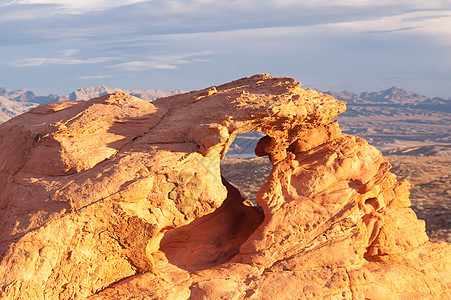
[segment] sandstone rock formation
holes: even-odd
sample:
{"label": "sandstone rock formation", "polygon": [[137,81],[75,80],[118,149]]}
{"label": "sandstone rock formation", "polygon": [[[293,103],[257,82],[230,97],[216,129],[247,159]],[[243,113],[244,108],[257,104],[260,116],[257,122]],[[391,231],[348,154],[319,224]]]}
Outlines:
{"label": "sandstone rock formation", "polygon": [[[150,103],[120,92],[86,101],[68,101],[43,105],[0,125],[0,258],[0,299],[158,299],[399,299],[428,298],[443,299],[451,297],[450,262],[450,246],[446,243],[429,243],[424,225],[409,207],[409,183],[389,173],[390,163],[362,138],[342,134],[334,117],[345,110],[345,103],[313,90],[302,90],[294,79],[257,75],[212,88],[169,97]],[[272,173],[258,192],[257,207],[242,198],[239,191],[221,177],[220,162],[236,134],[260,130],[268,135],[260,141],[256,151],[259,155],[268,155],[273,165]]]}

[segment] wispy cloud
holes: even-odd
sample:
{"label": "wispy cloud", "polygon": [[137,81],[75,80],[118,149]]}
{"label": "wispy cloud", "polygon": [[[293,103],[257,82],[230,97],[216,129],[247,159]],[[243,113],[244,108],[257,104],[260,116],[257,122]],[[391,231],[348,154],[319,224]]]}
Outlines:
{"label": "wispy cloud", "polygon": [[283,7],[290,7],[292,8],[297,6],[312,7],[329,7],[333,6],[350,7],[354,8],[359,7],[371,8],[374,7],[406,6],[416,9],[421,9],[426,8],[428,9],[435,8],[437,9],[449,6],[449,0],[431,0],[427,1],[421,0],[399,0],[395,1],[389,0],[381,0],[377,1],[371,0],[337,0],[333,1],[329,0],[304,1],[296,0],[269,0],[271,1],[266,1],[276,6]]}
{"label": "wispy cloud", "polygon": [[418,27],[403,27],[405,28],[400,28],[384,30],[367,31],[366,33],[390,33],[400,31],[413,30],[417,28]]}
{"label": "wispy cloud", "polygon": [[34,58],[16,59],[6,64],[16,67],[33,67],[40,66],[45,64],[66,65],[96,64],[111,61],[115,59],[114,57],[101,57],[89,58],[83,59],[71,58],[72,55],[78,52],[78,49],[69,49],[60,51],[58,57],[48,58],[50,57],[38,57]]}
{"label": "wispy cloud", "polygon": [[36,4],[40,4],[55,5],[59,12],[63,12],[73,14],[78,14],[90,11],[99,11],[113,8],[123,6],[149,1],[150,0],[12,0],[2,5],[5,6],[13,5]]}
{"label": "wispy cloud", "polygon": [[[306,1],[302,0],[41,0],[5,0],[0,2],[0,64],[6,71],[0,73],[0,80],[6,84],[14,80],[31,82],[36,85],[73,85],[74,79],[103,81],[107,84],[143,84],[146,88],[150,81],[157,86],[190,89],[190,84],[197,88],[244,75],[260,72],[297,77],[308,86],[339,86],[341,81],[361,86],[374,85],[389,74],[415,74],[416,78],[388,77],[392,81],[413,82],[428,86],[431,81],[443,82],[450,76],[451,48],[451,11],[450,0],[334,0]],[[83,66],[74,68],[46,68],[47,74],[38,67],[51,65]],[[7,72],[14,67],[30,67],[26,72]],[[449,83],[443,83],[444,89],[450,90]],[[117,74],[114,79],[109,74]],[[51,76],[54,80],[45,79]]]}
{"label": "wispy cloud", "polygon": [[146,71],[156,69],[176,69],[178,65],[187,64],[195,62],[204,62],[209,60],[204,57],[214,54],[219,52],[216,51],[198,51],[200,52],[190,53],[173,54],[163,55],[153,55],[149,56],[144,60],[126,61],[128,62],[119,63],[111,65],[110,68],[119,69],[125,71]]}
{"label": "wispy cloud", "polygon": [[112,68],[118,69],[126,71],[146,71],[154,69],[174,69],[178,67],[174,64],[165,63],[154,61],[129,61],[131,62],[127,62],[115,64],[110,66]]}
{"label": "wispy cloud", "polygon": [[68,65],[91,64],[103,63],[109,61],[110,61],[114,58],[108,57],[103,57],[84,59],[77,59],[55,58],[48,58],[40,57],[42,58],[37,58],[21,59],[15,60],[7,64],[16,67],[31,67],[38,66],[46,64]]}
{"label": "wispy cloud", "polygon": [[370,33],[398,33],[402,31],[407,34],[421,35],[426,36],[432,39],[437,43],[442,44],[451,45],[451,39],[443,37],[451,37],[451,10],[445,10],[440,12],[434,11],[420,11],[408,12],[391,16],[385,16],[372,20],[363,20],[338,23],[333,27],[340,29]]}
{"label": "wispy cloud", "polygon": [[68,57],[73,55],[79,52],[81,50],[77,49],[64,49],[66,50],[62,50],[57,53],[60,56],[64,57]]}
{"label": "wispy cloud", "polygon": [[76,79],[85,80],[95,80],[109,78],[117,77],[117,75],[88,75],[84,76],[81,76]]}

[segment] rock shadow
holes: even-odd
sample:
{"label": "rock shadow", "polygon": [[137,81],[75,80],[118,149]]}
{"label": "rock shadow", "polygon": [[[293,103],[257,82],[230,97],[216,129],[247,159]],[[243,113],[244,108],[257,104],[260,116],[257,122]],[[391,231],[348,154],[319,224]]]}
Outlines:
{"label": "rock shadow", "polygon": [[161,241],[160,246],[160,251],[164,252],[169,262],[184,270],[191,271],[201,270],[225,263],[233,258],[239,251],[241,246],[260,225],[264,219],[264,215],[260,208],[247,203],[238,190],[223,178],[222,181],[228,191],[228,195],[221,206],[212,213],[199,218],[187,225],[167,231]]}

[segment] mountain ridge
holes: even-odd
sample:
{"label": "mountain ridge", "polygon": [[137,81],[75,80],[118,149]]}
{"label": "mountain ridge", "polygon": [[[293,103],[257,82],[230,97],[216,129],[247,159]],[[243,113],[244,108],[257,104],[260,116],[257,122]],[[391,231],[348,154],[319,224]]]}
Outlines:
{"label": "mountain ridge", "polygon": [[87,100],[107,94],[121,91],[144,100],[151,101],[164,97],[170,96],[185,92],[180,90],[176,90],[167,92],[153,89],[137,90],[136,89],[128,90],[101,85],[82,88],[64,95],[54,94],[50,94],[46,96],[39,95],[32,91],[25,89],[12,90],[6,87],[0,87],[0,123],[4,122],[11,118],[28,110],[36,106],[52,102],[72,100],[72,101]]}
{"label": "mountain ridge", "polygon": [[[81,88],[64,95],[55,94],[43,95],[39,95],[33,91],[25,89],[12,90],[7,87],[0,87],[0,96],[13,101],[24,102],[32,102],[42,104],[55,101],[70,100],[88,100],[92,98],[115,92],[120,91],[136,96],[148,101],[152,101],[158,98],[181,93],[186,91],[179,90],[175,90],[167,92],[155,89],[146,89],[142,90],[134,89],[124,89],[102,85]],[[346,101],[350,104],[382,103],[401,104],[411,103],[416,104],[423,102],[430,103],[441,101],[451,101],[451,97],[447,98],[437,97],[428,97],[414,92],[393,86],[385,90],[357,93],[349,90],[337,91],[328,90],[326,91],[314,89],[332,96],[338,99]]]}
{"label": "mountain ridge", "polygon": [[451,101],[451,97],[447,98],[435,97],[429,97],[419,94],[415,92],[403,89],[394,86],[385,90],[369,92],[364,92],[358,93],[347,90],[344,90],[340,92],[328,90],[329,91],[321,91],[338,99],[347,101],[349,105],[350,104],[390,103],[393,104],[418,104],[422,102],[432,102],[429,100],[442,101]]}
{"label": "mountain ridge", "polygon": [[421,147],[422,151],[437,146],[441,155],[451,155],[448,147],[451,143],[451,98],[429,97],[394,87],[377,92],[363,92],[359,94],[347,91],[339,92],[328,91],[324,92],[339,100],[347,101],[347,110],[337,117],[344,132],[362,137],[375,146],[384,151],[404,153],[406,149]]}

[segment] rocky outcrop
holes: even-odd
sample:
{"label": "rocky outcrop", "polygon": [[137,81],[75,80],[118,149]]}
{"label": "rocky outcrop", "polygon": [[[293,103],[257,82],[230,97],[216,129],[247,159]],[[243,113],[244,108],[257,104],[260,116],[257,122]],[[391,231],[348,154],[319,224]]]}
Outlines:
{"label": "rocky outcrop", "polygon": [[[308,298],[367,299],[430,298],[443,299],[450,296],[450,248],[448,243],[428,243],[424,224],[409,207],[409,183],[389,173],[390,165],[380,152],[361,138],[341,133],[338,123],[330,120],[345,110],[345,103],[313,90],[302,90],[294,79],[257,75],[219,86],[161,99],[150,103],[120,92],[85,101],[68,101],[43,105],[0,125],[0,210],[2,226],[0,230],[0,297],[6,299],[126,299],[134,298],[165,299],[293,299]],[[273,165],[272,173],[257,194],[257,207],[241,196],[239,191],[221,177],[220,162],[236,135],[259,130],[267,135],[258,144],[256,153],[270,158]]]}

